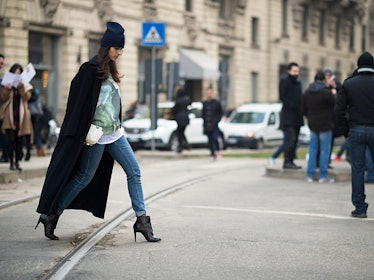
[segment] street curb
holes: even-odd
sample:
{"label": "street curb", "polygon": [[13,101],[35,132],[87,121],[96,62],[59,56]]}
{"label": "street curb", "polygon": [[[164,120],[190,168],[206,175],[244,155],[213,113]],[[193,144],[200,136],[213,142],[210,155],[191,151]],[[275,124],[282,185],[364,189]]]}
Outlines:
{"label": "street curb", "polygon": [[28,169],[24,169],[21,171],[6,171],[0,172],[0,184],[5,184],[17,182],[34,178],[39,177],[44,177],[46,173],[47,167],[37,167],[39,168]]}
{"label": "street curb", "polygon": [[[306,173],[305,169],[291,170],[286,170],[280,167],[266,167],[265,175],[271,177],[289,179],[307,180],[306,179]],[[336,170],[332,169],[334,170],[329,170],[329,177],[335,179],[335,182],[350,182],[351,180],[351,176],[350,169],[348,173],[346,170]],[[318,173],[317,171],[314,179],[316,180],[314,181],[318,181]]]}

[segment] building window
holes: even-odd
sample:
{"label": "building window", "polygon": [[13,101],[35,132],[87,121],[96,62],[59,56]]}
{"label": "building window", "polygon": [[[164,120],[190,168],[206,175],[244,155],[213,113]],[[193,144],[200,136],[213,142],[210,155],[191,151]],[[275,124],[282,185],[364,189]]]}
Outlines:
{"label": "building window", "polygon": [[288,36],[288,0],[283,0],[282,5],[282,36]]}
{"label": "building window", "polygon": [[361,34],[362,32],[361,45],[361,50],[363,53],[366,49],[366,26],[364,25],[362,26],[362,30]]}
{"label": "building window", "polygon": [[100,47],[100,39],[89,39],[89,56],[90,58],[97,54]]}
{"label": "building window", "polygon": [[302,39],[303,41],[307,41],[308,39],[308,32],[309,14],[309,7],[306,5],[305,4],[303,11],[302,28]]}
{"label": "building window", "polygon": [[219,98],[224,109],[225,108],[226,108],[228,99],[228,95],[230,84],[229,66],[230,62],[230,57],[225,55],[226,56],[222,56],[221,60],[219,63],[219,67],[220,75],[218,83],[218,88]]}
{"label": "building window", "polygon": [[192,12],[192,0],[186,0],[185,3],[185,11],[190,12]]}
{"label": "building window", "polygon": [[58,107],[58,100],[57,87],[58,89],[57,72],[57,36],[49,35],[42,33],[34,32],[30,32],[28,42],[28,56],[29,60],[33,65],[36,71],[36,74],[32,81],[33,87],[39,89],[40,98],[43,104],[45,104],[52,108],[54,115],[57,111]]}
{"label": "building window", "polygon": [[325,11],[321,11],[320,14],[319,31],[319,44],[321,45],[325,45],[325,27],[326,15]]}
{"label": "building window", "polygon": [[355,34],[354,30],[355,28],[354,21],[351,21],[350,24],[349,41],[349,49],[350,51],[354,51],[355,47],[354,44],[355,38]]}
{"label": "building window", "polygon": [[256,72],[252,72],[251,75],[251,88],[252,102],[257,102],[258,100],[258,73]]}
{"label": "building window", "polygon": [[220,0],[219,15],[221,19],[230,20],[232,20],[234,16],[233,16],[235,11],[236,1],[237,0]]}
{"label": "building window", "polygon": [[336,17],[336,21],[335,25],[336,23],[335,30],[335,47],[336,49],[340,49],[340,35],[341,21],[340,17]]}
{"label": "building window", "polygon": [[251,39],[251,46],[256,48],[259,47],[258,36],[259,23],[259,19],[256,17],[252,17],[252,25],[251,32],[252,30]]}

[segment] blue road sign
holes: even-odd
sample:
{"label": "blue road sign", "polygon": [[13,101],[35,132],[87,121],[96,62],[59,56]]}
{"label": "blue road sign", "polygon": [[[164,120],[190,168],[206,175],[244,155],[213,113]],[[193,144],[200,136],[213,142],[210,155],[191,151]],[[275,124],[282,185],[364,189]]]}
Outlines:
{"label": "blue road sign", "polygon": [[142,28],[141,45],[144,46],[154,47],[156,46],[161,47],[165,45],[165,23],[161,22],[143,22],[142,24]]}

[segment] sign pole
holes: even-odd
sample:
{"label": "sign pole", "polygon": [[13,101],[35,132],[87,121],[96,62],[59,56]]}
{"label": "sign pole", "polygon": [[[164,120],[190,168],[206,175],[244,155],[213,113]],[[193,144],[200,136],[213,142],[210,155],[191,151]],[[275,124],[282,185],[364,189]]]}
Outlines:
{"label": "sign pole", "polygon": [[165,46],[165,23],[161,22],[142,22],[142,27],[141,46],[152,47],[151,54],[151,100],[150,104],[151,114],[151,131],[152,135],[151,144],[151,150],[154,151],[156,147],[155,138],[155,131],[157,128],[157,117],[158,113],[157,106],[156,83],[156,47],[161,47]]}
{"label": "sign pole", "polygon": [[156,89],[156,84],[155,80],[156,76],[156,68],[155,64],[156,60],[156,48],[152,46],[151,61],[151,129],[152,133],[151,146],[151,150],[154,151],[155,149],[155,136],[154,138],[155,131],[157,127],[157,110]]}

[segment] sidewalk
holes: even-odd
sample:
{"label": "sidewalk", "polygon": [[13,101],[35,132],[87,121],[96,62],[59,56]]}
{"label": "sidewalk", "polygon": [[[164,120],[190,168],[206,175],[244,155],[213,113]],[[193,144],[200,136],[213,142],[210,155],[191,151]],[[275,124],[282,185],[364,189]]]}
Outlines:
{"label": "sidewalk", "polygon": [[[266,176],[279,178],[290,179],[306,180],[306,172],[307,162],[304,160],[297,160],[294,162],[298,165],[302,166],[302,168],[297,170],[282,169],[282,159],[274,165],[268,165],[266,168]],[[342,161],[340,162],[331,162],[332,169],[328,169],[329,177],[335,179],[335,182],[351,182],[351,168],[350,164],[346,161]],[[314,180],[318,182],[318,168]]]}
{"label": "sidewalk", "polygon": [[[30,161],[25,161],[19,162],[22,168],[22,172],[16,171],[9,170],[9,163],[0,163],[0,209],[9,203],[13,204],[36,198],[40,193],[44,177],[46,173],[51,157],[50,151],[45,157],[40,157],[32,156]],[[148,159],[163,159],[168,160],[188,158],[196,158],[200,157],[209,160],[209,153],[207,149],[193,149],[189,151],[185,151],[181,154],[169,151],[159,151],[141,150],[134,152],[140,164]],[[306,164],[305,160],[299,160],[295,163],[302,166],[302,169],[296,170],[284,170],[282,167],[282,160],[278,160],[276,165],[267,165],[267,159],[258,159],[259,164],[258,167],[265,169],[265,176],[277,178],[302,180],[305,181],[306,175]],[[330,176],[334,178],[336,182],[350,182],[350,165],[345,162],[332,162],[333,169],[329,169]],[[256,153],[256,150],[238,149],[228,149],[223,152],[223,161],[225,157],[242,156]]]}
{"label": "sidewalk", "polygon": [[[9,163],[0,163],[0,185],[5,184],[20,182],[34,178],[40,177],[44,177],[48,167],[51,157],[51,152],[48,152],[45,157],[36,157],[34,154],[29,161],[24,161],[20,162],[23,171],[11,171],[9,168]],[[140,150],[135,152],[136,157],[138,158],[139,162],[147,158],[179,159],[193,157],[204,157],[209,158],[209,153],[207,149],[193,149],[189,151],[184,151],[181,155],[171,151],[160,151]],[[275,165],[271,165],[267,164],[267,159],[263,159],[263,164],[265,167],[265,175],[271,177],[300,179],[304,180],[306,177],[305,173],[306,167],[306,160],[297,160],[297,164],[302,166],[302,169],[296,170],[284,170],[282,167],[282,161],[280,158]],[[340,162],[332,162],[333,169],[329,169],[329,173],[337,182],[350,181],[350,174],[351,172],[349,163],[345,161]],[[235,155],[244,156],[256,153],[256,150],[242,149],[228,149],[223,152],[223,157],[227,156],[228,157]]]}

